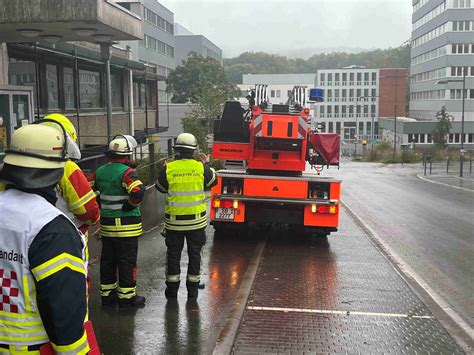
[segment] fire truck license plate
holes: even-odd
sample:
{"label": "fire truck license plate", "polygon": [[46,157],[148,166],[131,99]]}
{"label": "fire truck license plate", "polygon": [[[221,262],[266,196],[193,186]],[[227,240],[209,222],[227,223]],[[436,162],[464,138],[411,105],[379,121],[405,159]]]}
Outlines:
{"label": "fire truck license plate", "polygon": [[234,220],[234,209],[230,208],[217,208],[215,213],[215,217],[216,219],[229,220]]}

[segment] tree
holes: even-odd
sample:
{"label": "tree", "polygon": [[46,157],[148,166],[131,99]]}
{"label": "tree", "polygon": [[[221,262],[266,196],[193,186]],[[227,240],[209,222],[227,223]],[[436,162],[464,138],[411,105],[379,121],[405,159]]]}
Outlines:
{"label": "tree", "polygon": [[170,73],[166,81],[167,85],[167,92],[173,94],[171,101],[174,103],[184,103],[189,101],[193,103],[197,103],[207,89],[212,88],[218,93],[223,95],[226,99],[240,96],[237,86],[226,81],[224,70],[218,61],[212,58],[206,58],[195,53],[191,53],[187,60]]}
{"label": "tree", "polygon": [[452,126],[452,121],[453,117],[446,111],[445,106],[442,106],[441,111],[437,112],[436,117],[438,121],[432,133],[434,142],[438,147],[442,149],[446,148],[447,144],[446,138],[449,133]]}

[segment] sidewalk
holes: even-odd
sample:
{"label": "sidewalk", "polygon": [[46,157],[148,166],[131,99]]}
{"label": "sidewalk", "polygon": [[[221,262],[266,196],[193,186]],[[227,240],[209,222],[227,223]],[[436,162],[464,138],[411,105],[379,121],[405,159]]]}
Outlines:
{"label": "sidewalk", "polygon": [[430,165],[427,164],[425,175],[424,167],[421,167],[421,171],[417,175],[418,179],[440,185],[458,189],[474,191],[474,175],[468,161],[464,166],[463,173],[463,177],[460,176],[459,162],[452,162],[449,166],[448,170],[445,162],[441,163],[432,163],[430,174]]}

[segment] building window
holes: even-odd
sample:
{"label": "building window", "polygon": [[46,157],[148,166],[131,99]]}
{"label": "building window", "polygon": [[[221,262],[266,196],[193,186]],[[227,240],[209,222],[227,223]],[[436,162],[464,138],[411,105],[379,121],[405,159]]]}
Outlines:
{"label": "building window", "polygon": [[75,108],[74,89],[73,69],[71,68],[64,68],[63,71],[63,81],[64,93],[65,109],[71,109]]}
{"label": "building window", "polygon": [[420,134],[420,143],[425,143],[425,134]]}
{"label": "building window", "polygon": [[427,134],[427,143],[433,143],[432,136],[432,134]]}
{"label": "building window", "polygon": [[276,90],[276,97],[279,98],[280,98],[281,94],[281,91],[280,90]]}
{"label": "building window", "polygon": [[292,94],[292,90],[288,90],[287,93],[287,97],[290,98]]}
{"label": "building window", "polygon": [[357,85],[361,85],[362,77],[362,73],[357,73]]}
{"label": "building window", "polygon": [[328,133],[333,133],[333,122],[329,122]]}
{"label": "building window", "polygon": [[325,79],[325,73],[321,73],[320,76],[320,84],[323,85],[324,85]]}
{"label": "building window", "polygon": [[101,107],[101,84],[100,73],[98,72],[83,70],[79,70],[80,97],[80,102],[81,108],[96,108]]}
{"label": "building window", "polygon": [[339,134],[341,133],[341,122],[336,122],[336,133]]}
{"label": "building window", "polygon": [[118,74],[111,74],[112,99],[112,107],[115,108],[123,108],[123,84],[122,75]]}
{"label": "building window", "polygon": [[347,85],[347,73],[343,73],[342,76],[342,83],[343,81],[342,85]]}
{"label": "building window", "polygon": [[58,69],[56,65],[47,64],[46,67],[47,94],[48,102],[47,108],[51,109],[59,109],[58,88]]}
{"label": "building window", "polygon": [[354,85],[354,73],[351,73],[349,74],[350,78],[350,83],[348,84],[353,85]]}
{"label": "building window", "polygon": [[372,75],[372,85],[376,85],[376,72],[372,72],[371,77]]}
{"label": "building window", "polygon": [[174,25],[164,19],[155,13],[151,10],[147,8],[144,9],[145,20],[150,23],[151,23],[156,26],[169,33],[174,34]]}
{"label": "building window", "polygon": [[271,94],[270,95],[272,98],[275,97],[275,90],[271,90]]}
{"label": "building window", "polygon": [[339,85],[340,78],[340,74],[339,73],[335,73],[335,85]]}
{"label": "building window", "polygon": [[36,109],[43,107],[41,100],[38,106],[37,99],[35,73],[35,63],[31,61],[10,57],[9,62],[8,68],[9,82],[10,85],[33,86],[33,102]]}

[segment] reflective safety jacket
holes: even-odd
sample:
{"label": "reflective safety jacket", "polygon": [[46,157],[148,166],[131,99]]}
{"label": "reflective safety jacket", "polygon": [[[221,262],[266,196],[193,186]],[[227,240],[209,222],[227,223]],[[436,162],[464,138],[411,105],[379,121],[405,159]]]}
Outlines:
{"label": "reflective safety jacket", "polygon": [[88,226],[92,225],[98,222],[100,215],[99,207],[97,203],[95,194],[84,174],[77,164],[70,160],[66,162],[63,176],[58,184],[59,199],[56,205],[61,211],[69,217],[82,232],[86,231]]}
{"label": "reflective safety jacket", "polygon": [[41,345],[50,342],[57,354],[86,354],[89,350],[84,324],[87,312],[86,289],[86,268],[84,256],[85,244],[78,231],[70,220],[44,198],[36,194],[23,192],[13,189],[0,193],[0,277],[3,295],[0,299],[0,352],[19,354],[36,353]]}
{"label": "reflective safety jacket", "polygon": [[207,227],[206,204],[204,189],[214,186],[217,182],[215,171],[208,164],[204,164],[193,159],[178,159],[178,160],[168,163],[162,171],[156,184],[156,188],[160,191],[166,193],[165,222],[165,229],[180,231],[201,229]]}
{"label": "reflective safety jacket", "polygon": [[96,172],[93,184],[95,189],[100,192],[99,198],[101,211],[101,229],[100,234],[104,237],[131,237],[140,236],[142,232],[141,214],[139,206],[144,196],[145,189],[135,170],[123,162],[119,160],[110,162],[98,168]]}

